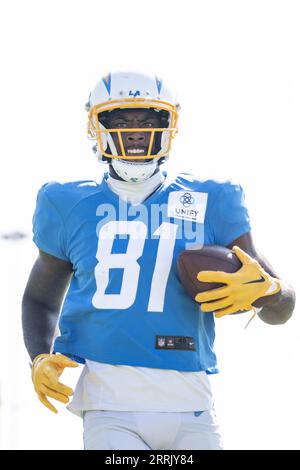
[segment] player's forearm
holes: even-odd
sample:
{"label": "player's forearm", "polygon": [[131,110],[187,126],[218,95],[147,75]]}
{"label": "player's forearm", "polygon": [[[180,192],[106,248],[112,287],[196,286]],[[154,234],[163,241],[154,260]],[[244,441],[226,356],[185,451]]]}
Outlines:
{"label": "player's forearm", "polygon": [[263,297],[257,300],[253,305],[257,307],[262,307],[262,310],[257,315],[265,322],[273,325],[286,323],[292,315],[295,305],[295,298],[296,298],[294,289],[289,285],[283,281],[281,281],[282,290],[273,296]]}
{"label": "player's forearm", "polygon": [[22,302],[22,322],[23,334],[25,346],[32,361],[37,355],[43,353],[50,353],[56,329],[57,320],[59,312],[51,310],[47,306],[43,305],[25,293]]}

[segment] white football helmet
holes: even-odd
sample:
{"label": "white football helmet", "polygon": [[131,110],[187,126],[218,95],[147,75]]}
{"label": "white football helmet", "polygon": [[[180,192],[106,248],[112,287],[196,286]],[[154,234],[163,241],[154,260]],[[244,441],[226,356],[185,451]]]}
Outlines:
{"label": "white football helmet", "polygon": [[[152,176],[157,166],[168,158],[172,141],[177,132],[177,126],[179,106],[175,98],[167,88],[162,80],[155,76],[149,76],[135,72],[114,72],[107,75],[98,82],[90,95],[86,108],[89,113],[88,120],[88,137],[97,142],[94,148],[98,160],[104,162],[111,162],[118,175],[126,181],[142,181]],[[166,126],[158,128],[122,128],[114,129],[106,128],[101,118],[111,111],[118,109],[135,109],[153,109],[159,113],[163,111]],[[122,132],[130,133],[135,132],[150,132],[150,137],[147,155],[132,154],[126,155],[122,138]],[[160,140],[157,153],[152,153],[154,138],[156,143],[158,137]],[[117,150],[112,135],[117,136],[121,152]]]}

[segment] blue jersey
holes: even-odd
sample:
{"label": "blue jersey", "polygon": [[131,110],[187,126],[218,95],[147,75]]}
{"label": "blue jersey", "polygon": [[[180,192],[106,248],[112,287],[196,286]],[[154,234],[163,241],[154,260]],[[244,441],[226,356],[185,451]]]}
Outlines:
{"label": "blue jersey", "polygon": [[188,174],[179,174],[174,180],[167,176],[163,184],[140,205],[130,205],[123,201],[108,186],[106,173],[100,183],[83,181],[60,184],[55,182],[44,185],[39,192],[33,221],[34,241],[40,250],[73,264],[74,272],[62,309],[59,322],[60,334],[55,341],[54,350],[84,363],[86,359],[112,364],[190,371],[218,372],[214,350],[214,317],[212,313],[202,313],[198,304],[186,294],[179,279],[176,264],[177,255],[183,250],[211,244],[226,246],[238,237],[250,230],[249,220],[241,187],[228,182],[220,183],[213,180],[201,181]]}

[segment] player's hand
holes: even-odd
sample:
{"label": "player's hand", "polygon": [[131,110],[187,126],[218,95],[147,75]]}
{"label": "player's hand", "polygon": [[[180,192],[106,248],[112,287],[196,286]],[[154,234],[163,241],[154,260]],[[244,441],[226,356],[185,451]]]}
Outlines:
{"label": "player's hand", "polygon": [[77,367],[78,363],[69,359],[69,358],[63,355],[47,354],[40,354],[34,360],[32,366],[32,379],[34,387],[39,399],[47,408],[57,414],[57,409],[48,401],[47,396],[55,399],[65,404],[69,402],[69,396],[73,395],[73,390],[65,385],[59,382],[59,378],[65,367]]}
{"label": "player's hand", "polygon": [[238,311],[246,311],[256,309],[252,304],[261,297],[273,295],[280,291],[281,285],[279,280],[269,275],[261,266],[257,261],[235,245],[232,250],[241,261],[242,267],[235,273],[227,273],[219,271],[201,271],[197,277],[199,281],[208,282],[224,283],[226,286],[197,294],[195,300],[201,304],[201,310],[204,312],[215,312],[215,316],[219,318],[225,315],[234,313]]}

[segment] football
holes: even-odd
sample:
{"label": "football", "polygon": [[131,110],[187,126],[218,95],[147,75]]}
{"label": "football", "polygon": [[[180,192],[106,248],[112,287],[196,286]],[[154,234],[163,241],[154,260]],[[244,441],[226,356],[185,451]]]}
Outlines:
{"label": "football", "polygon": [[186,250],[180,253],[177,259],[177,267],[180,280],[184,287],[187,294],[194,299],[197,293],[204,292],[221,287],[225,284],[217,283],[200,282],[197,278],[197,274],[201,271],[221,271],[229,273],[235,272],[241,268],[242,264],[238,258],[230,249],[216,245],[207,245],[200,249],[194,250]]}

